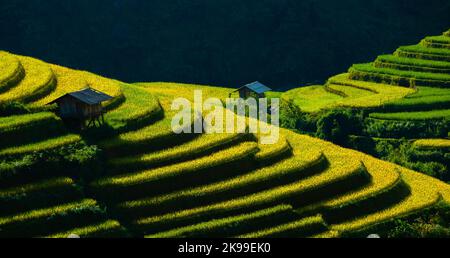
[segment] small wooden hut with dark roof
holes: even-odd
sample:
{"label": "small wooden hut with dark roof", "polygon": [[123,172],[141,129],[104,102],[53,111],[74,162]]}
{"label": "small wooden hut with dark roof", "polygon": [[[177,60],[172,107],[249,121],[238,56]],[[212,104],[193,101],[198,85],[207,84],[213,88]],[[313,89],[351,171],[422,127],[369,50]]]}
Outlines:
{"label": "small wooden hut with dark roof", "polygon": [[88,124],[88,128],[91,124],[95,125],[96,120],[101,125],[100,118],[102,122],[104,122],[103,111],[102,103],[106,101],[111,100],[113,97],[101,92],[91,88],[87,88],[82,90],[74,92],[68,93],[54,100],[48,104],[58,104],[58,112],[60,117],[65,120],[77,120],[83,123],[84,126],[85,121],[89,121]]}
{"label": "small wooden hut with dark roof", "polygon": [[238,91],[240,96],[240,98],[246,99],[250,97],[260,98],[264,98],[265,96],[265,92],[271,91],[271,89],[263,84],[257,81],[252,83],[245,85],[230,93],[231,98],[231,94]]}

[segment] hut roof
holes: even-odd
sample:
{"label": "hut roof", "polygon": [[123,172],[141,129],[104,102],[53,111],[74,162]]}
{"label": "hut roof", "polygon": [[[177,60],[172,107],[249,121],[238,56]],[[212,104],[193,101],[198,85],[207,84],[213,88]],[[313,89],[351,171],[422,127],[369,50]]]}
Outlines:
{"label": "hut roof", "polygon": [[76,98],[76,99],[89,105],[92,105],[99,104],[105,101],[112,100],[110,99],[114,98],[106,94],[91,88],[87,88],[82,90],[74,92],[68,93],[56,99],[48,104],[52,104],[56,102],[60,99],[64,97],[69,96]]}
{"label": "hut roof", "polygon": [[237,90],[240,90],[244,88],[247,88],[254,92],[258,94],[260,94],[264,93],[268,91],[269,91],[273,90],[263,84],[257,81],[243,86]]}

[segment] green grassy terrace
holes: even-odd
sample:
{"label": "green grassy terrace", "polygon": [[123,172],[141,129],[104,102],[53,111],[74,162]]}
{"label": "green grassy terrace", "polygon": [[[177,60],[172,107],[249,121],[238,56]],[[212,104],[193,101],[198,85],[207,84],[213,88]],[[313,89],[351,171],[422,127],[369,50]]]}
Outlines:
{"label": "green grassy terrace", "polygon": [[[272,146],[260,143],[262,135],[247,132],[243,134],[174,134],[170,124],[176,112],[170,108],[174,98],[183,97],[192,102],[195,90],[203,90],[203,98],[214,97],[224,100],[233,89],[223,87],[163,82],[129,84],[87,73],[0,51],[0,104],[18,100],[28,109],[19,114],[0,116],[0,237],[41,237],[62,238],[75,234],[85,237],[277,237],[327,237],[366,236],[367,231],[377,232],[394,221],[450,202],[450,186],[442,181],[357,151],[341,147],[330,142],[281,128],[279,141]],[[432,46],[400,47],[398,54],[378,57],[378,61],[390,67],[377,67],[371,64],[354,65],[348,73],[333,76],[326,84],[298,88],[283,93],[271,91],[270,96],[277,96],[298,106],[303,113],[314,114],[342,107],[368,111],[366,119],[415,121],[420,120],[428,122],[449,117],[449,82],[448,65],[449,50]],[[70,131],[45,103],[56,95],[81,88],[88,85],[113,95],[114,100],[106,105],[105,126],[81,132]],[[447,146],[447,139],[418,141],[414,144],[423,148]],[[434,44],[446,43],[440,36],[427,39]],[[189,127],[204,117],[192,116]]]}

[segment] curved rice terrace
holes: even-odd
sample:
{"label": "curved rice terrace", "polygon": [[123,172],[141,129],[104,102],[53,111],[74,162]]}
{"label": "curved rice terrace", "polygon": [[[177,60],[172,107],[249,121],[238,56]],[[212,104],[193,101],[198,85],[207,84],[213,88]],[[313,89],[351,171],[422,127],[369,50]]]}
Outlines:
{"label": "curved rice terrace", "polygon": [[282,94],[284,99],[297,105],[304,112],[312,114],[319,114],[338,108],[346,108],[363,111],[364,123],[368,125],[355,139],[368,139],[376,144],[382,141],[394,142],[394,139],[407,138],[411,147],[418,151],[417,158],[410,160],[417,167],[422,165],[431,166],[439,166],[441,171],[448,173],[448,153],[442,150],[424,152],[414,147],[414,140],[433,138],[448,138],[450,126],[450,53],[449,48],[450,38],[447,31],[443,35],[426,37],[419,44],[399,47],[392,55],[380,55],[373,63],[355,64],[345,73],[330,78],[324,86],[315,86],[303,87],[291,90]]}
{"label": "curved rice terrace", "polygon": [[[226,98],[231,90],[227,88],[171,83],[138,83],[133,85],[7,53],[0,52],[0,98],[1,102],[20,101],[27,104],[32,113],[0,117],[0,237],[65,237],[73,233],[85,237],[287,237],[340,237],[365,235],[398,218],[413,216],[419,212],[450,201],[450,186],[438,180],[353,150],[340,147],[331,143],[281,128],[279,141],[273,145],[259,144],[260,135],[248,134],[175,134],[171,128],[171,121],[176,112],[171,110],[171,102],[178,97],[184,97],[192,101],[194,89],[202,89],[204,97]],[[369,80],[363,81],[352,78],[351,72],[331,78],[327,87],[315,86],[291,91],[282,95],[312,113],[328,107],[351,106],[365,108],[386,107],[397,101],[395,112],[404,111],[420,102],[419,106],[430,112],[437,106],[447,109],[444,88],[435,88],[428,85],[418,86],[418,90]],[[105,92],[115,97],[107,106],[106,121],[108,134],[102,136],[99,130],[80,134],[68,130],[57,116],[45,104],[64,94],[88,86]],[[448,144],[446,138],[415,142],[418,148],[436,148],[447,150]],[[423,66],[444,69],[446,65],[433,63]],[[97,160],[90,160],[96,150],[102,153]],[[435,96],[442,98],[434,103]],[[53,159],[39,159],[49,156]],[[57,166],[62,162],[66,167]]]}

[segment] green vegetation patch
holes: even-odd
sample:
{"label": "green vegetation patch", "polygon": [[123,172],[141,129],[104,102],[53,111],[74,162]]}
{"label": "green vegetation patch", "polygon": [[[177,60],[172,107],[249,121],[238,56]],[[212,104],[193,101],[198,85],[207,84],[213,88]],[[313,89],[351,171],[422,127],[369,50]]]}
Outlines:
{"label": "green vegetation patch", "polygon": [[78,228],[75,228],[67,231],[61,232],[52,235],[42,236],[45,238],[66,238],[73,234],[78,236],[82,238],[104,238],[117,237],[121,237],[125,236],[125,231],[118,221],[112,220],[107,221],[96,224]]}
{"label": "green vegetation patch", "polygon": [[406,57],[419,59],[423,59],[439,61],[443,61],[450,62],[450,53],[449,55],[450,50],[444,49],[446,48],[431,48],[420,45],[413,45],[409,46],[405,46],[398,48],[394,55],[402,57]]}
{"label": "green vegetation patch", "polygon": [[43,112],[41,113],[37,113],[24,115],[20,115],[4,117],[0,117],[0,133],[5,133],[11,131],[16,131],[23,127],[28,127],[33,126],[38,123],[42,123],[49,124],[59,120],[53,113],[47,112]]}
{"label": "green vegetation patch", "polygon": [[0,146],[15,146],[21,144],[25,144],[30,142],[42,140],[62,133],[64,129],[63,125],[60,119],[52,113],[48,112],[41,112],[32,114],[8,116],[9,117],[0,117]]}
{"label": "green vegetation patch", "polygon": [[285,98],[300,107],[301,110],[305,112],[315,112],[319,111],[332,104],[338,101],[343,99],[343,97],[329,92],[322,86],[309,86],[307,87],[298,88],[288,91],[283,94],[283,98]]}
{"label": "green vegetation patch", "polygon": [[26,145],[11,147],[0,150],[0,157],[8,156],[9,157],[23,155],[35,152],[47,151],[50,150],[55,149],[72,144],[82,141],[81,137],[78,135],[71,134],[55,138],[51,138],[43,141],[30,144]]}
{"label": "green vegetation patch", "polygon": [[448,30],[442,34],[445,35],[443,36],[450,37],[450,30]]}
{"label": "green vegetation patch", "polygon": [[133,87],[132,85],[122,84],[122,90],[126,99],[124,103],[117,108],[105,114],[105,119],[109,125],[119,132],[135,129],[140,127],[153,119],[162,112],[161,108],[157,99],[150,93],[138,87]]}
{"label": "green vegetation patch", "polygon": [[411,195],[404,200],[390,207],[353,220],[346,221],[340,224],[332,225],[330,229],[345,232],[362,230],[367,227],[388,222],[396,218],[407,215],[432,206],[438,203],[441,197],[437,189],[431,190],[434,189],[427,184],[424,184],[420,179],[426,176],[413,172],[405,172],[403,175],[404,180],[411,188]]}
{"label": "green vegetation patch", "polygon": [[431,54],[435,55],[450,56],[450,50],[444,49],[429,48],[419,45],[411,45],[409,46],[403,46],[398,48],[399,50],[412,52],[421,53]]}
{"label": "green vegetation patch", "polygon": [[222,202],[216,203],[206,206],[165,214],[158,216],[143,218],[136,221],[136,226],[144,230],[170,226],[175,227],[178,225],[183,226],[187,224],[197,223],[202,220],[216,217],[221,214],[238,213],[239,211],[265,207],[284,201],[290,201],[299,202],[312,201],[314,195],[325,195],[338,184],[353,184],[362,177],[367,176],[366,172],[358,162],[351,164],[347,163],[335,164],[336,166],[322,173],[315,175],[303,180],[264,191]]}
{"label": "green vegetation patch", "polygon": [[[331,77],[328,81],[328,87],[337,87],[336,90],[341,90],[344,92],[349,89],[348,87],[363,90],[366,92],[358,91],[359,94],[353,97],[350,95],[335,104],[336,106],[340,106],[356,108],[377,107],[394,100],[401,99],[410,94],[416,92],[412,89],[403,87],[399,87],[386,84],[374,83],[375,82],[353,80],[349,78],[349,74],[345,73]],[[347,86],[345,88],[341,88],[338,86]],[[347,94],[352,94],[348,90]]]}
{"label": "green vegetation patch", "polygon": [[446,36],[442,35],[438,36],[430,36],[425,38],[425,40],[432,42],[440,43],[445,44],[450,44],[450,38]]}
{"label": "green vegetation patch", "polygon": [[439,36],[433,36],[427,37],[420,43],[423,45],[427,47],[440,48],[450,49],[450,42],[449,37],[445,36],[446,35],[443,35]]}
{"label": "green vegetation patch", "polygon": [[450,109],[446,109],[444,110],[421,111],[413,112],[405,112],[383,113],[370,113],[369,117],[378,119],[393,120],[423,120],[446,119],[450,119]]}
{"label": "green vegetation patch", "polygon": [[2,189],[0,192],[0,200],[2,199],[11,198],[11,196],[17,196],[25,194],[34,193],[45,190],[51,188],[67,187],[71,187],[74,185],[74,181],[72,179],[62,177],[64,178],[58,178],[47,180],[41,182],[33,183],[12,188],[8,189]]}
{"label": "green vegetation patch", "polygon": [[[240,161],[241,170],[245,164],[245,159],[252,159],[258,150],[256,142],[245,142],[224,150],[217,152],[213,155],[190,161],[150,170],[134,173],[100,179],[92,184],[98,194],[106,195],[121,195],[124,197],[122,192],[117,190],[123,190],[130,193],[166,191],[175,187],[188,184],[188,182],[194,183],[205,182],[209,177],[226,176],[230,176],[231,170],[222,168]],[[219,171],[219,169],[227,171]],[[211,172],[209,173],[201,173],[203,172]],[[173,178],[177,178],[176,182]],[[243,173],[244,171],[238,171]]]}
{"label": "green vegetation patch", "polygon": [[[364,97],[375,94],[375,93],[372,92],[368,90],[354,87],[345,85],[338,85],[330,84],[326,86],[336,91],[342,92],[346,97],[351,98],[357,98]],[[345,103],[345,99],[340,102]]]}
{"label": "green vegetation patch", "polygon": [[54,74],[50,67],[45,63],[39,60],[34,59],[29,57],[17,56],[23,67],[25,71],[25,77],[16,85],[9,90],[5,92],[0,94],[0,102],[5,101],[14,101],[31,102],[40,98],[44,96],[53,91],[56,86],[56,79]]}
{"label": "green vegetation patch", "polygon": [[350,78],[358,80],[370,81],[410,87],[417,85],[442,87],[443,88],[450,87],[450,74],[426,73],[423,72],[407,71],[385,68],[378,68],[373,66],[371,62],[366,64],[357,64],[352,66],[349,70]]}
{"label": "green vegetation patch", "polygon": [[197,157],[200,157],[224,146],[228,144],[236,143],[246,135],[243,134],[205,134],[187,143],[176,146],[175,147],[138,156],[125,157],[111,160],[109,164],[111,168],[129,169],[149,168],[152,167],[160,166],[185,160],[193,159]]}
{"label": "green vegetation patch", "polygon": [[417,92],[416,92],[413,94],[408,95],[406,98],[410,99],[413,98],[419,98],[433,96],[450,96],[450,89],[438,88],[429,87],[419,86]]}
{"label": "green vegetation patch", "polygon": [[231,234],[238,234],[243,231],[253,228],[260,228],[272,223],[274,223],[274,220],[281,222],[283,218],[292,214],[292,206],[288,205],[281,205],[246,214],[218,219],[213,220],[176,229],[145,236],[148,238],[169,238],[192,237],[214,237],[214,236],[218,237],[231,236]]}
{"label": "green vegetation patch", "polygon": [[389,102],[378,109],[385,113],[390,112],[402,112],[425,111],[429,111],[445,109],[450,109],[450,89],[440,88],[421,87],[423,86],[417,88],[417,92],[413,94],[409,95],[404,98]]}
{"label": "green vegetation patch", "polygon": [[22,185],[9,188],[0,191],[0,213],[4,215],[17,213],[21,211],[26,211],[63,203],[72,200],[80,199],[80,192],[72,179],[65,177],[61,177]]}
{"label": "green vegetation patch", "polygon": [[427,60],[414,58],[410,58],[400,57],[392,55],[383,55],[378,57],[376,61],[374,62],[374,66],[380,68],[388,68],[402,70],[422,72],[441,73],[445,74],[446,73],[450,73],[450,62],[438,61]]}
{"label": "green vegetation patch", "polygon": [[290,158],[269,166],[253,171],[249,173],[215,183],[207,184],[198,187],[188,188],[167,194],[149,198],[125,202],[118,205],[118,208],[131,215],[136,216],[142,212],[146,214],[173,210],[183,208],[191,208],[194,206],[204,205],[217,201],[238,197],[244,194],[249,194],[258,191],[266,190],[272,187],[280,186],[284,184],[288,184],[319,172],[326,167],[327,162],[324,156],[320,153],[313,153],[303,156],[299,156]]}
{"label": "green vegetation patch", "polygon": [[283,237],[304,237],[321,232],[327,230],[327,226],[323,219],[320,215],[316,215],[318,216],[309,217],[292,222],[280,225],[270,228],[238,236],[240,238],[253,238],[276,237],[276,238]]}
{"label": "green vegetation patch", "polygon": [[8,90],[16,84],[23,78],[24,74],[24,70],[20,62],[17,58],[10,54],[4,51],[0,51],[0,93]]}
{"label": "green vegetation patch", "polygon": [[450,139],[422,139],[414,142],[414,145],[420,148],[427,149],[450,149]]}
{"label": "green vegetation patch", "polygon": [[419,66],[426,67],[444,69],[450,69],[450,62],[438,61],[427,60],[412,58],[408,58],[400,57],[393,55],[381,55],[379,56],[378,56],[377,60],[386,62],[402,64],[404,65]]}
{"label": "green vegetation patch", "polygon": [[98,206],[96,201],[90,199],[86,199],[81,201],[63,204],[46,208],[33,210],[13,215],[0,218],[0,227],[3,231],[0,231],[0,236],[4,237],[6,236],[11,237],[27,235],[34,236],[50,233],[57,229],[63,229],[66,227],[71,227],[85,223],[89,223],[99,219],[103,212]]}

